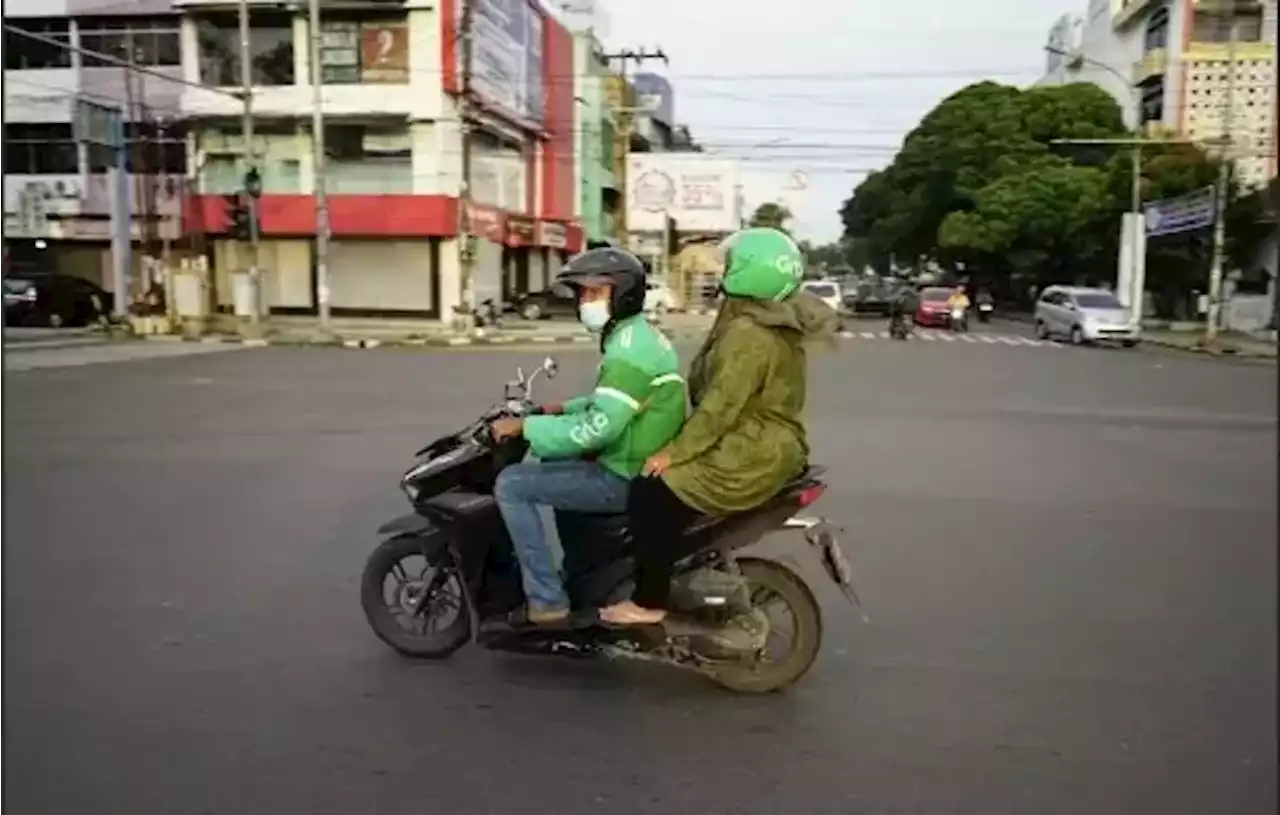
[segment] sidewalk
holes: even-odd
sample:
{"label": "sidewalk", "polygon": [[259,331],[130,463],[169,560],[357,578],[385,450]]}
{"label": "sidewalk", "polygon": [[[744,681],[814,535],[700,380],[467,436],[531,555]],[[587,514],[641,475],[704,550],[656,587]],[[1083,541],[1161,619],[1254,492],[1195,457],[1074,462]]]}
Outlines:
{"label": "sidewalk", "polygon": [[[514,345],[586,345],[599,341],[575,320],[544,320],[533,322],[515,319],[503,321],[499,328],[479,328],[469,334],[452,331],[435,321],[343,318],[331,320],[331,335],[325,336],[320,332],[318,320],[310,317],[272,316],[266,323],[265,337],[258,339],[246,339],[238,333],[236,320],[220,314],[211,331],[202,336],[154,335],[143,337],[148,341],[169,342],[231,343],[252,346],[285,345],[334,345],[352,348],[401,347],[453,348],[471,346]],[[658,326],[671,339],[680,341],[700,338],[710,326],[713,317],[683,314],[667,314]]]}

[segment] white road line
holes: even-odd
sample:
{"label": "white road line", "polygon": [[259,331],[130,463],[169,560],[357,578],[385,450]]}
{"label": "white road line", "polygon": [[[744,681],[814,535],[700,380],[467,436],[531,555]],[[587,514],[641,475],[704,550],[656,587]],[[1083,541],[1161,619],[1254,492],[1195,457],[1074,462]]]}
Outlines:
{"label": "white road line", "polygon": [[886,339],[890,338],[889,332],[886,331],[878,333],[877,337],[882,339]]}
{"label": "white road line", "polygon": [[956,338],[955,334],[949,333],[946,333],[939,335],[940,339],[946,342],[954,342]]}
{"label": "white road line", "polygon": [[934,334],[930,333],[921,332],[919,335],[922,340],[929,341],[934,341],[938,338]]}
{"label": "white road line", "polygon": [[1001,336],[996,338],[1001,342],[1007,345],[1014,346],[1018,345],[1019,343],[1016,338],[1009,337],[1005,336]]}
{"label": "white road line", "polygon": [[964,342],[972,344],[978,341],[973,337],[968,335],[964,335],[961,338]]}
{"label": "white road line", "polygon": [[847,331],[843,331],[838,334],[842,338],[848,339],[854,337],[854,333]]}
{"label": "white road line", "polygon": [[1022,340],[1022,344],[1027,346],[1034,347],[1041,347],[1043,343],[1038,340],[1023,338]]}
{"label": "white road line", "polygon": [[983,343],[988,344],[996,344],[997,340],[989,335],[982,335],[980,338]]}
{"label": "white road line", "polygon": [[862,332],[861,337],[865,339],[874,339],[876,335],[872,332]]}

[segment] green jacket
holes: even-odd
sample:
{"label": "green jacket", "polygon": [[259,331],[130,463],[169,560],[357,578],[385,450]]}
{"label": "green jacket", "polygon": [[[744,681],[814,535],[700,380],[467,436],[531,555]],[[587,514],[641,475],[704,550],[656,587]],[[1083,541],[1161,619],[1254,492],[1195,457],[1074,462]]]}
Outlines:
{"label": "green jacket", "polygon": [[527,417],[522,431],[536,457],[543,459],[576,458],[595,454],[601,466],[628,479],[635,477],[647,458],[667,445],[680,429],[685,417],[685,385],[678,371],[678,358],[669,340],[650,325],[641,314],[619,322],[606,338],[594,393],[566,402],[563,414]]}
{"label": "green jacket", "polygon": [[704,346],[691,364],[688,383],[694,411],[669,449],[673,460],[663,479],[683,502],[705,514],[722,515],[753,509],[778,493],[785,484],[802,473],[808,461],[808,448],[802,415],[806,396],[806,340],[821,337],[831,341],[838,321],[834,311],[812,295],[801,291],[780,302],[727,297]]}

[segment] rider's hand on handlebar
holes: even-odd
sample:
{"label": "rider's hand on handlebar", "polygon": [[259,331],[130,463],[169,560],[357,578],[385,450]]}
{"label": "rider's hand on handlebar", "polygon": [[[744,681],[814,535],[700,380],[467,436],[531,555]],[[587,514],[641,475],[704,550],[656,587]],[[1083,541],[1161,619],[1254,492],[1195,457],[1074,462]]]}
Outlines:
{"label": "rider's hand on handlebar", "polygon": [[522,433],[523,427],[523,420],[518,418],[502,418],[494,421],[490,426],[490,432],[492,439],[496,442],[500,442],[507,438],[518,436]]}

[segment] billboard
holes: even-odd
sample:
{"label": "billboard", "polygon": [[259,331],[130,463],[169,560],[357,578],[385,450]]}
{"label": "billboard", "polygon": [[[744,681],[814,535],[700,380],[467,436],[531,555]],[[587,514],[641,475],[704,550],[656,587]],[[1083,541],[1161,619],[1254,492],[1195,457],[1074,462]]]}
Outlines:
{"label": "billboard", "polygon": [[[471,90],[481,101],[519,119],[541,123],[545,116],[545,98],[543,72],[544,19],[532,0],[472,0],[471,70],[470,74]],[[454,0],[455,19],[460,23],[463,18],[462,0]]]}
{"label": "billboard", "polygon": [[648,117],[669,127],[675,124],[673,90],[668,80],[658,75],[650,73],[641,73],[632,76],[632,85],[637,107],[646,108]]}
{"label": "billboard", "polygon": [[732,232],[740,227],[740,208],[738,204],[739,166],[735,160],[690,153],[642,153],[629,156],[627,171],[627,229],[637,232],[659,231],[665,228],[667,217],[675,218],[680,231],[717,232]]}

